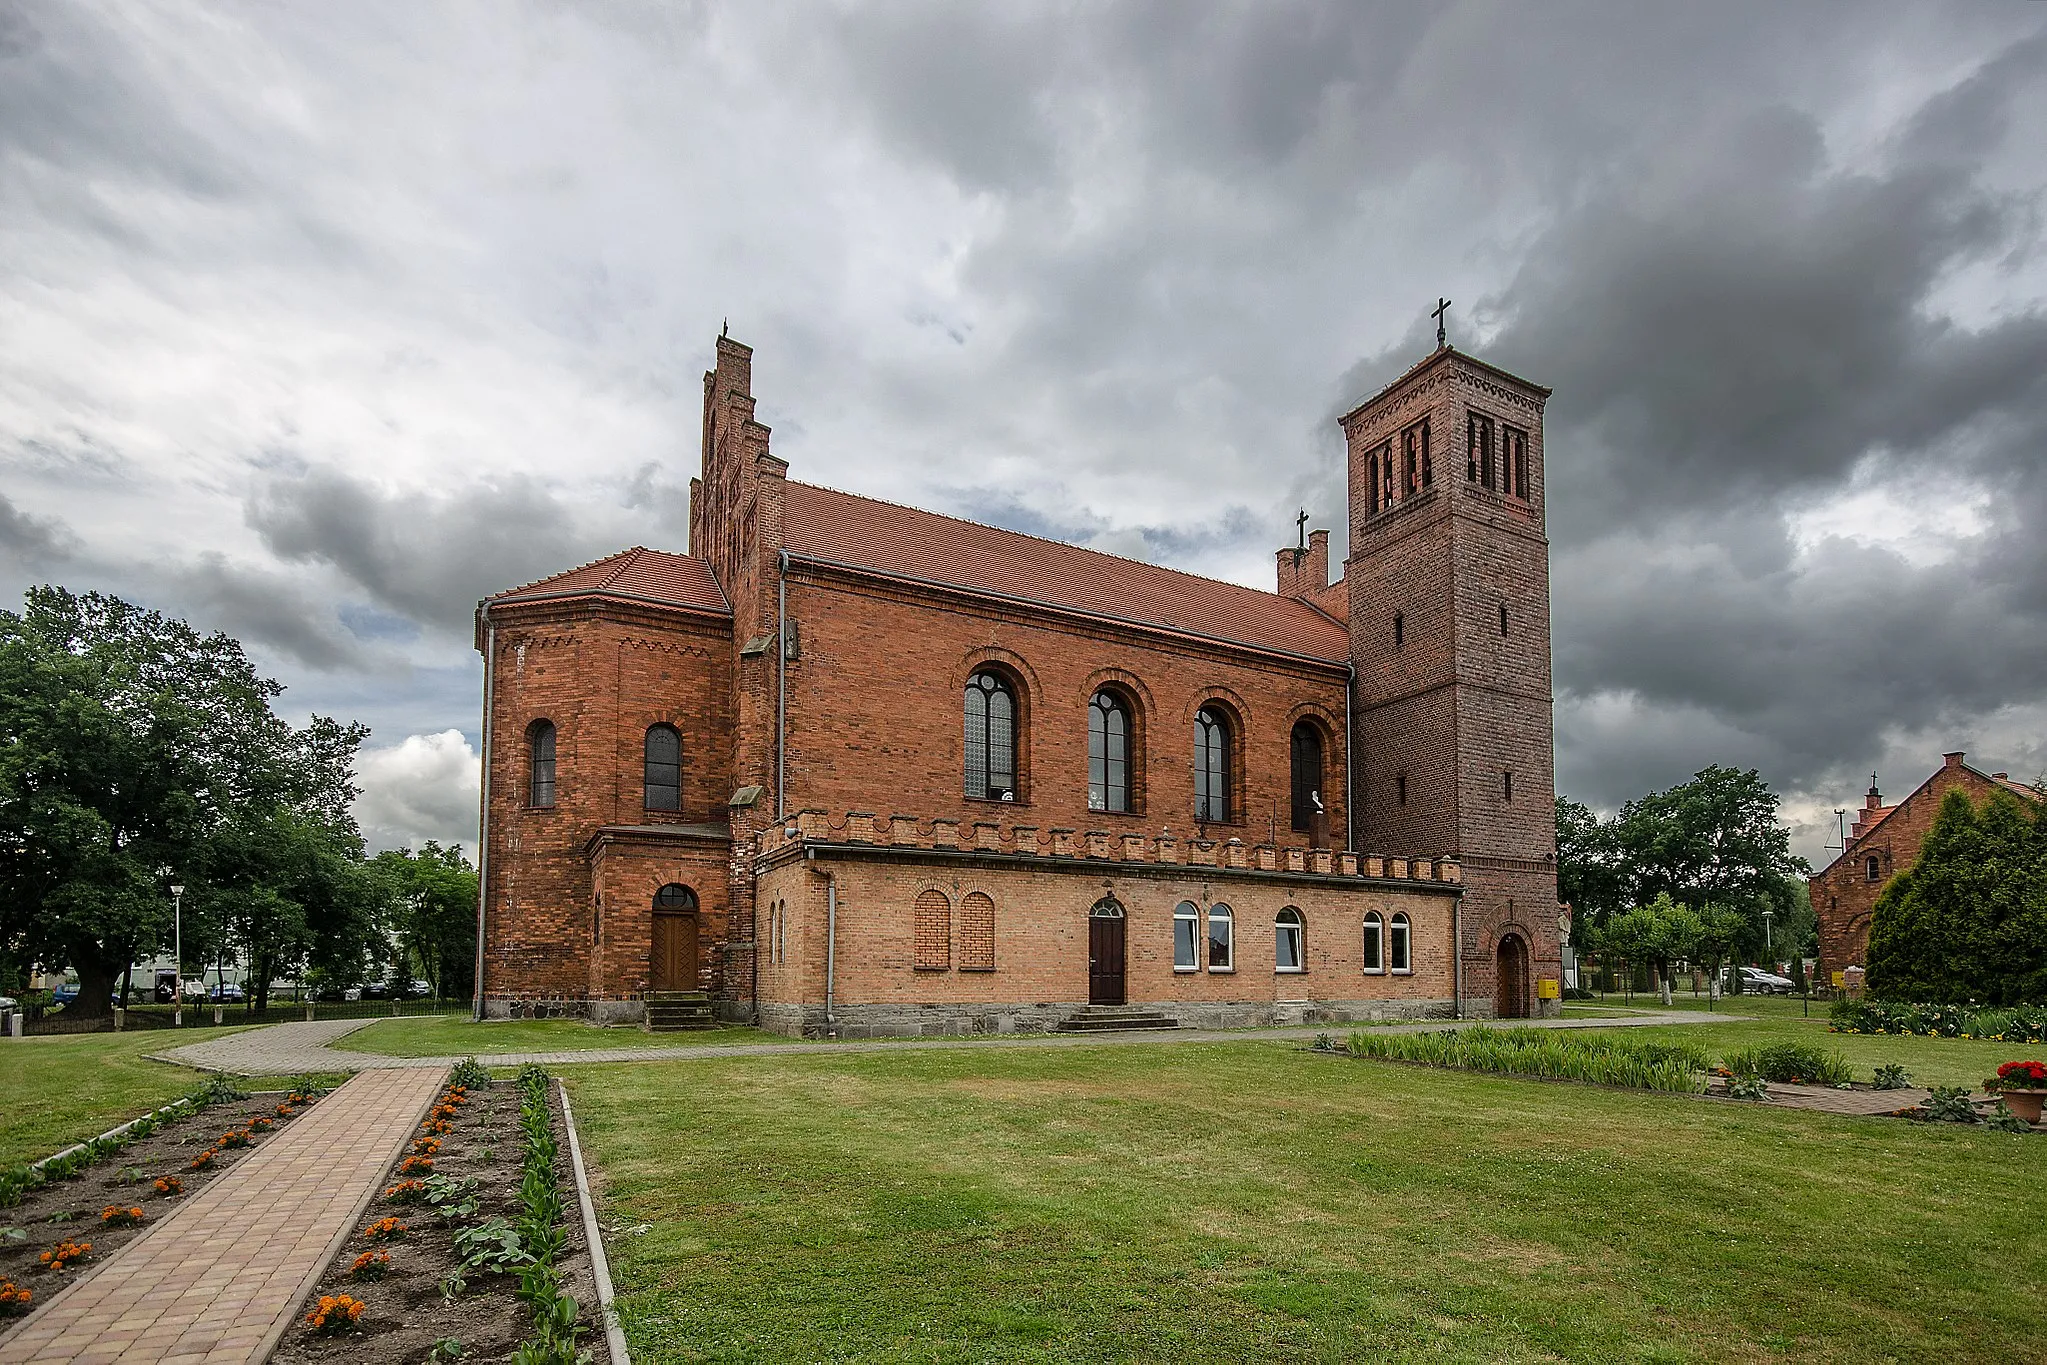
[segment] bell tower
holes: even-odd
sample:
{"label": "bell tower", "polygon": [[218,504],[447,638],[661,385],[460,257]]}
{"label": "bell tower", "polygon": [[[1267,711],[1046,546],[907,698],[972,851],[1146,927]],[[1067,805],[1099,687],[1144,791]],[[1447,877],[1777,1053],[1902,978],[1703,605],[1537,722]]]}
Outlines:
{"label": "bell tower", "polygon": [[1466,870],[1458,960],[1466,1014],[1513,1016],[1558,1013],[1559,1001],[1541,998],[1540,981],[1562,979],[1556,888],[1548,546],[1545,528],[1543,414],[1549,391],[1442,343],[1435,351],[1341,419],[1348,447],[1350,550],[1345,576],[1355,686],[1353,704],[1359,848],[1416,856],[1457,854]]}

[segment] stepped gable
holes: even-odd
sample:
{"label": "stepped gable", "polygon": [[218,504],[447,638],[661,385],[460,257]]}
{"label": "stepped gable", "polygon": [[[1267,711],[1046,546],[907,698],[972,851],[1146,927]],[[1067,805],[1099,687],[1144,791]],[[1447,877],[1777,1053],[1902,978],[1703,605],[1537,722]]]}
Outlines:
{"label": "stepped gable", "polygon": [[1095,616],[1340,664],[1348,660],[1348,631],[1338,622],[1302,601],[1038,537],[793,481],[787,484],[786,549],[794,556],[1088,613]]}
{"label": "stepped gable", "polygon": [[533,602],[577,596],[603,596],[625,601],[647,602],[728,616],[731,609],[709,565],[699,558],[636,546],[593,562],[504,592],[486,600],[493,605]]}

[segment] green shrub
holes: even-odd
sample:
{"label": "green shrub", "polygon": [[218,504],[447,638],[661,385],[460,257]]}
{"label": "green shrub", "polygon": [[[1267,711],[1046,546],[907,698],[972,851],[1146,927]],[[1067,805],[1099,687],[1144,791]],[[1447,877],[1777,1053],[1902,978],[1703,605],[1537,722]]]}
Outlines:
{"label": "green shrub", "polygon": [[1902,1089],[1910,1085],[1910,1075],[1902,1065],[1887,1063],[1878,1066],[1875,1070],[1873,1088],[1880,1091]]}
{"label": "green shrub", "polygon": [[1737,1078],[1758,1077],[1773,1083],[1836,1086],[1848,1084],[1851,1075],[1847,1061],[1839,1054],[1795,1043],[1780,1043],[1738,1051],[1727,1056],[1725,1065]]}
{"label": "green shrub", "polygon": [[1620,1036],[1590,1035],[1527,1028],[1499,1029],[1483,1024],[1463,1028],[1402,1035],[1353,1033],[1347,1048],[1352,1057],[1422,1063],[1456,1069],[1543,1077],[1677,1093],[1702,1093],[1707,1059],[1702,1049],[1690,1044],[1653,1042]]}
{"label": "green shrub", "polygon": [[1979,1119],[1971,1100],[1969,1090],[1963,1087],[1933,1087],[1928,1099],[1920,1108],[1926,1120],[1936,1122],[1973,1124]]}
{"label": "green shrub", "polygon": [[2021,1043],[2047,1043],[2047,1008],[2036,1006],[2011,1006],[1991,1009],[1968,1005],[1890,1002],[1866,999],[1840,1001],[1829,1011],[1832,1031],[1861,1034],[1887,1034],[1979,1039]]}

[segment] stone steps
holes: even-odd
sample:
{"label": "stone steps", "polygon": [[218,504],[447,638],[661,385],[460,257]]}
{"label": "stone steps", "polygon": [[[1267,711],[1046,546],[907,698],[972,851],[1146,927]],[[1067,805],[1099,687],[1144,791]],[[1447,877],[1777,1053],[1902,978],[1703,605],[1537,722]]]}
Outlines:
{"label": "stone steps", "polygon": [[708,1030],[716,1027],[711,999],[705,991],[689,992],[648,992],[644,995],[645,1017],[643,1027],[650,1032],[663,1032]]}
{"label": "stone steps", "polygon": [[1063,1033],[1083,1033],[1140,1030],[1177,1029],[1179,1025],[1177,1019],[1141,1006],[1088,1006],[1080,1012],[1061,1021],[1055,1027],[1055,1031]]}

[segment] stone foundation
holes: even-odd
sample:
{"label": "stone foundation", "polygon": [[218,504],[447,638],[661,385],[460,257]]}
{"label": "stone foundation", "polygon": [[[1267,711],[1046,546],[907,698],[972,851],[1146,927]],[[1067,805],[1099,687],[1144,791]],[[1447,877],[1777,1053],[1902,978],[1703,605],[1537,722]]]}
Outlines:
{"label": "stone foundation", "polygon": [[[1086,1010],[1086,1002],[1041,1002],[1029,1004],[844,1004],[835,1006],[836,1028],[829,1030],[823,1006],[763,1003],[759,1027],[794,1037],[822,1037],[833,1031],[842,1038],[931,1037],[1052,1033],[1062,1021]],[[1128,1008],[1165,1014],[1189,1029],[1226,1029],[1331,1025],[1395,1019],[1453,1019],[1454,1001],[1445,999],[1210,1003],[1132,1001]],[[1466,1001],[1466,1019],[1491,1017],[1491,1002]]]}

